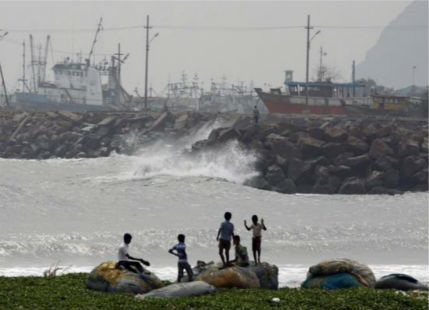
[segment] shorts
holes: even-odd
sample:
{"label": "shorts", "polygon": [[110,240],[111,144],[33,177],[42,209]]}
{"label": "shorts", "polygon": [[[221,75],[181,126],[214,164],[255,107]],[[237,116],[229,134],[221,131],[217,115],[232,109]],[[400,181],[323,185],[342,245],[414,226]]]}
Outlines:
{"label": "shorts", "polygon": [[219,242],[219,249],[224,249],[228,251],[229,251],[231,246],[231,242],[227,240],[220,239]]}
{"label": "shorts", "polygon": [[261,251],[261,238],[260,236],[258,237],[253,237],[252,240],[252,250],[255,251]]}

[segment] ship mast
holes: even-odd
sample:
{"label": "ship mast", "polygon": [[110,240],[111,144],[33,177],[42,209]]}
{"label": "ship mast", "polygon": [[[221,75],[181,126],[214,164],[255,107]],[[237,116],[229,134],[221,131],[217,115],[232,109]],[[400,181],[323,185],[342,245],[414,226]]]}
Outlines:
{"label": "ship mast", "polygon": [[35,69],[34,64],[35,66],[34,52],[33,41],[33,37],[30,33],[29,37],[30,41],[30,46],[31,64],[32,73],[33,87],[33,91],[36,92],[37,90],[36,80]]}
{"label": "ship mast", "polygon": [[102,18],[101,16],[97,27],[97,28],[92,44],[91,49],[89,53],[88,60],[88,64],[90,63],[92,55],[93,55],[95,46],[99,32],[103,29],[102,24]]}

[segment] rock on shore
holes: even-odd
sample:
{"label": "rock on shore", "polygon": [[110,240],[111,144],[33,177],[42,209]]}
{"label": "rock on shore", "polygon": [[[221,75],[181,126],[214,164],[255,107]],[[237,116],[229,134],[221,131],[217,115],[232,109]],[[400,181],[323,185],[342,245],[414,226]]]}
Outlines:
{"label": "rock on shore", "polygon": [[250,116],[231,114],[215,114],[191,112],[158,114],[138,112],[28,112],[0,109],[0,157],[30,159],[99,157],[108,156],[113,153],[133,154],[141,147],[161,139],[175,140],[190,135],[209,122],[213,123],[219,119],[230,125],[214,129],[206,139],[195,142],[187,155],[198,156],[199,152],[210,151],[236,139],[242,148],[256,154],[255,170],[260,174],[244,184],[260,189],[276,191],[280,193],[363,194],[397,194],[407,191],[428,191],[428,120],[372,117],[361,118],[318,116],[264,115],[257,127]]}

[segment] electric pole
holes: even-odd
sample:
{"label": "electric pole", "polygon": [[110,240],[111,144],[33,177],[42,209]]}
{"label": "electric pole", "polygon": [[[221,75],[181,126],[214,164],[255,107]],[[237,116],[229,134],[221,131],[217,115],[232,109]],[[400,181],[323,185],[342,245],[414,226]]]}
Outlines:
{"label": "electric pole", "polygon": [[149,29],[153,27],[150,27],[149,24],[149,15],[147,15],[147,23],[145,27],[144,27],[146,30],[146,48],[145,67],[145,84],[144,103],[144,108],[147,112],[148,108],[147,100],[148,94],[148,66],[149,46]]}
{"label": "electric pole", "polygon": [[307,18],[307,26],[304,28],[307,29],[307,36],[306,55],[306,75],[305,94],[306,98],[305,99],[305,104],[308,105],[308,91],[309,73],[309,59],[310,41],[310,29],[314,28],[310,26],[310,15],[308,15]]}

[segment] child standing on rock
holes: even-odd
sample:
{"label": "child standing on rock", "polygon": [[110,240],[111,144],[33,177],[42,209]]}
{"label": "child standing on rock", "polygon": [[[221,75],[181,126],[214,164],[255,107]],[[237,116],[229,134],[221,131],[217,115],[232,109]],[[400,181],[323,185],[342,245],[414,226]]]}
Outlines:
{"label": "child standing on rock", "polygon": [[186,270],[188,277],[188,281],[191,282],[193,278],[193,273],[191,267],[188,262],[187,257],[185,241],[185,235],[179,233],[178,238],[179,243],[173,246],[169,251],[169,253],[178,257],[178,276],[177,281],[179,284],[184,274],[183,271]]}
{"label": "child standing on rock", "polygon": [[[234,235],[234,225],[230,222],[232,215],[229,211],[224,214],[225,221],[221,223],[221,225],[218,231],[217,237],[217,241],[219,241],[219,254],[221,258],[223,265],[223,267],[227,267],[229,263],[229,251],[231,247],[231,239]],[[224,249],[225,251],[226,261],[223,254]]]}
{"label": "child standing on rock", "polygon": [[244,222],[245,227],[248,231],[252,230],[253,231],[252,244],[252,248],[255,264],[259,264],[261,263],[260,259],[261,253],[261,245],[262,229],[267,231],[267,229],[262,218],[260,223],[258,223],[258,219],[257,215],[252,215],[252,221],[253,223],[249,228],[245,219]]}

